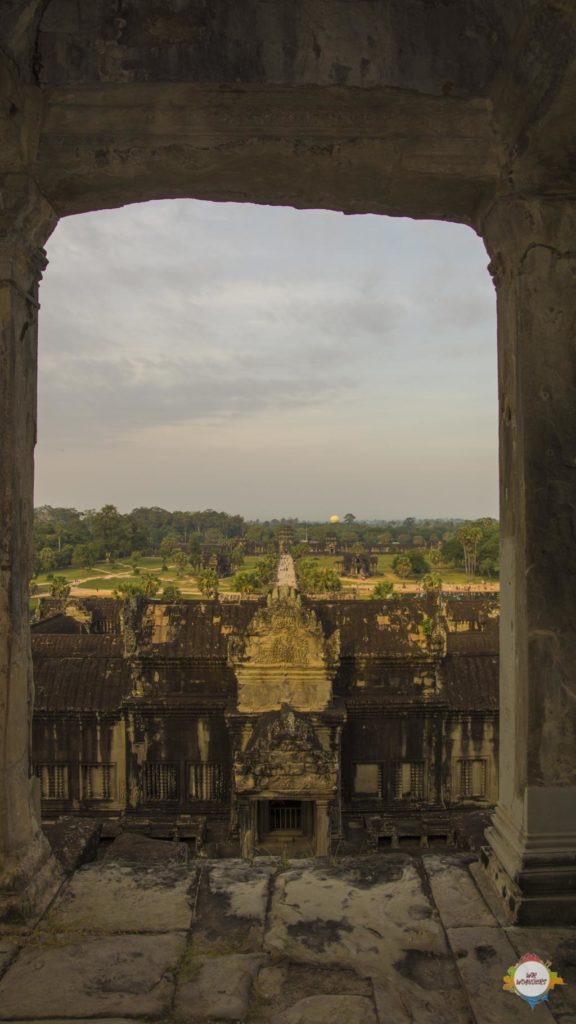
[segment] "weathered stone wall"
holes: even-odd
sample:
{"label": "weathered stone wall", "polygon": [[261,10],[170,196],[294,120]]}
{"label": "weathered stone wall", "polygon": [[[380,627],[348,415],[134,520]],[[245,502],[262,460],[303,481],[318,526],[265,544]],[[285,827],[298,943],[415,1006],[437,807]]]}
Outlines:
{"label": "weathered stone wall", "polygon": [[[504,791],[492,843],[498,859],[523,894],[542,883],[541,900],[555,913],[576,914],[564,892],[575,889],[576,827],[574,721],[561,712],[573,703],[574,591],[573,460],[573,239],[576,76],[576,8],[566,0],[437,2],[422,0],[365,3],[252,1],[241,7],[232,0],[206,4],[189,0],[74,3],[69,0],[4,0],[0,30],[0,505],[0,712],[4,749],[0,749],[0,845],[3,912],[38,899],[24,895],[47,850],[39,833],[28,766],[32,687],[26,617],[32,517],[32,466],[36,414],[35,377],[36,293],[41,249],[60,216],[159,197],[185,196],[447,219],[469,224],[486,238],[498,287],[504,547],[502,708],[506,725],[502,742]],[[561,524],[557,542],[550,541],[550,521]],[[549,876],[541,868],[562,861],[563,869]]]}

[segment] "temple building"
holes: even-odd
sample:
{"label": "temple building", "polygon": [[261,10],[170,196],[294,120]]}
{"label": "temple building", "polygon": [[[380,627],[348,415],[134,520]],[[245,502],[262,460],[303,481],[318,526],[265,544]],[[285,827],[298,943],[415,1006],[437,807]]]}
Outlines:
{"label": "temple building", "polygon": [[124,829],[185,839],[214,855],[267,853],[285,847],[316,855],[386,846],[443,844],[474,845],[497,794],[498,603],[494,596],[399,597],[387,601],[311,600],[293,586],[277,585],[266,598],[236,601],[216,600],[169,604],[154,600],[87,599],[46,602],[32,632],[36,692],[33,728],[33,758],[46,826],[64,813],[100,817],[105,835],[114,836]]}
{"label": "temple building", "polygon": [[338,570],[341,575],[348,577],[368,578],[372,576],[376,573],[378,566],[378,555],[371,553],[369,549],[359,550],[351,550],[343,552],[341,559],[338,564]]}

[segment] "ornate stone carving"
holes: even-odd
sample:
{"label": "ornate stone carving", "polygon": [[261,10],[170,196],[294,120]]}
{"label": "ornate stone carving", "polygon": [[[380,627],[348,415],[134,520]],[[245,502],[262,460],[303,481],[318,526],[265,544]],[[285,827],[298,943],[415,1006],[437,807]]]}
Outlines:
{"label": "ornate stone carving", "polygon": [[334,632],[328,640],[313,610],[303,608],[299,595],[293,590],[276,589],[269,596],[266,607],[259,610],[253,618],[244,638],[236,638],[231,642],[229,656],[232,664],[279,665],[302,667],[333,666],[338,663],[340,644],[339,631]]}
{"label": "ornate stone carving", "polygon": [[288,706],[284,706],[281,711],[263,715],[256,725],[245,749],[236,751],[234,762],[236,792],[263,792],[283,794],[332,793],[336,785],[338,762],[338,753],[324,750],[312,723]]}

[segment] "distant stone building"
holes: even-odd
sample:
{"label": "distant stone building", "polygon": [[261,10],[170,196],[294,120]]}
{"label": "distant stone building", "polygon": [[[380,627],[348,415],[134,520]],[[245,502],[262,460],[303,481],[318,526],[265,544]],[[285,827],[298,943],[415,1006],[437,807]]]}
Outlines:
{"label": "distant stone building", "polygon": [[200,559],[202,569],[209,569],[213,570],[217,573],[218,577],[222,577],[230,575],[232,571],[231,556],[229,548],[223,544],[207,543],[200,546]]}
{"label": "distant stone building", "polygon": [[378,554],[372,554],[368,549],[361,551],[357,551],[351,550],[343,552],[341,560],[338,564],[338,570],[341,575],[348,577],[356,577],[367,578],[372,576],[377,571],[378,565]]}
{"label": "distant stone building", "polygon": [[314,854],[390,845],[448,843],[466,844],[497,797],[497,754],[498,604],[492,596],[450,596],[440,605],[432,597],[384,601],[312,601],[286,586],[257,601],[200,601],[171,605],[141,599],[124,602],[92,598],[44,603],[44,616],[32,629],[36,687],[32,752],[46,821],[65,813],[99,816],[110,836],[125,828],[159,836],[178,836],[206,846],[211,852],[252,854],[288,843]]}
{"label": "distant stone building", "polygon": [[289,525],[284,525],[279,528],[276,536],[279,554],[291,552],[290,551],[294,543],[294,528]]}

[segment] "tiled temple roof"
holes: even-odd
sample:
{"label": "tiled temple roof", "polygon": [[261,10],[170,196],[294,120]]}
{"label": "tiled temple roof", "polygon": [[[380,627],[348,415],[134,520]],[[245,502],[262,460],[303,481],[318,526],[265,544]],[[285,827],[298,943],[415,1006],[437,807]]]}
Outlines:
{"label": "tiled temple roof", "polygon": [[129,662],[121,657],[79,657],[45,656],[34,659],[35,695],[35,710],[46,712],[97,712],[108,714],[118,711],[123,698],[129,695],[131,687]]}
{"label": "tiled temple roof", "polygon": [[494,655],[480,655],[468,654],[448,656],[443,663],[441,671],[443,686],[442,697],[453,709],[480,710],[498,710],[498,685],[499,657]]}

